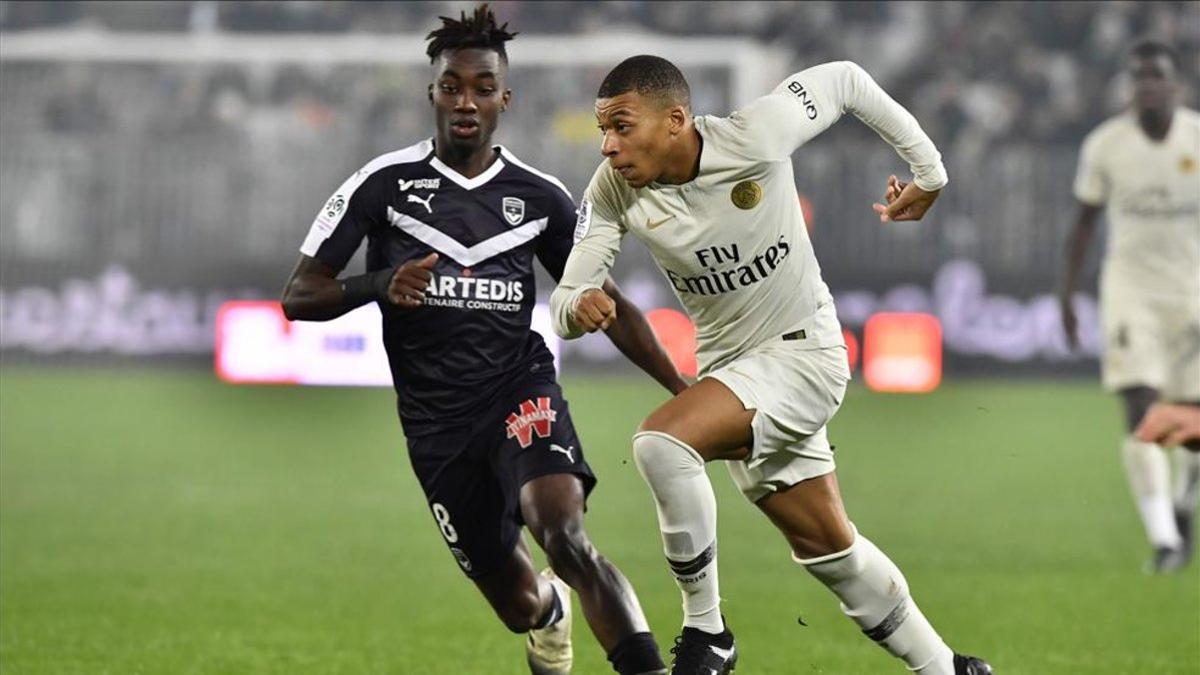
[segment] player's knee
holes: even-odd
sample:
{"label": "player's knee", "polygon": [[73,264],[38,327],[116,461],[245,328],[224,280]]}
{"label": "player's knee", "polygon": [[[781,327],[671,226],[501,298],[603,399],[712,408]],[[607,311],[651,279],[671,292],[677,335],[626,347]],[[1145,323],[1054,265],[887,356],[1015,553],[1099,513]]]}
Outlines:
{"label": "player's knee", "polygon": [[668,433],[650,430],[642,430],[633,437],[633,453],[635,461],[644,478],[653,485],[660,478],[669,478],[696,469],[703,470],[704,460],[696,451]]}
{"label": "player's knee", "polygon": [[834,532],[823,532],[808,534],[788,534],[787,539],[796,559],[809,559],[829,556],[848,549],[853,544],[853,537],[848,540],[844,536]]}
{"label": "player's knee", "polygon": [[700,466],[703,472],[704,460],[696,452],[669,434],[659,431],[641,431],[634,435],[634,461],[643,478],[652,486],[664,480],[670,479],[691,467]]}

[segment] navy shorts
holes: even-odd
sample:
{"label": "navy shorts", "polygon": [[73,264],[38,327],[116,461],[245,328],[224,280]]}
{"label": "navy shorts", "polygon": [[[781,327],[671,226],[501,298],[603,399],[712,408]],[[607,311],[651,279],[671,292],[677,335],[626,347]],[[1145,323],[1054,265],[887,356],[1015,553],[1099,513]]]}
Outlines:
{"label": "navy shorts", "polygon": [[454,558],[469,578],[480,578],[493,571],[510,557],[524,524],[519,505],[519,491],[531,479],[550,474],[571,473],[581,477],[586,497],[597,481],[586,461],[559,385],[551,375],[533,375],[498,398],[496,403],[459,427],[408,438],[408,450],[414,471],[425,493],[432,515]]}

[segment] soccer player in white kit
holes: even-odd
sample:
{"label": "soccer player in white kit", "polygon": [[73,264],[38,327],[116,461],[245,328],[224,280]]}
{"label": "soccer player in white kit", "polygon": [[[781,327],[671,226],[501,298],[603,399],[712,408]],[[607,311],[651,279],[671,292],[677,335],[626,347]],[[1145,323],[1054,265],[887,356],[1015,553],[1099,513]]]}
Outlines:
{"label": "soccer player in white kit", "polygon": [[581,202],[573,249],[551,303],[556,331],[566,339],[604,328],[613,320],[615,306],[600,288],[627,231],[647,246],[696,325],[701,379],[647,416],[633,440],[634,458],[654,497],[666,556],[683,596],[684,627],[672,650],[674,675],[731,673],[737,659],[736,646],[719,608],[715,498],[704,468],[707,461],[723,459],[739,488],[783,532],[795,560],[839,597],[844,611],[871,638],[915,671],[928,674],[982,675],[992,671],[984,661],[956,654],[948,648],[913,601],[901,571],[850,523],[842,506],[825,426],[842,401],[849,374],[840,324],[807,235],[793,176],[790,153],[832,125],[845,112],[853,112],[896,148],[914,171],[912,184],[890,178],[885,205],[874,206],[882,220],[919,220],[947,180],[938,152],[912,116],[893,100],[857,65],[846,62],[823,64],[791,76],[770,93],[727,117],[691,116],[688,85],[674,64],[655,56],[635,56],[614,67],[600,87],[596,103],[604,157]]}
{"label": "soccer player in white kit", "polygon": [[1099,214],[1107,205],[1108,241],[1100,283],[1104,387],[1119,394],[1124,405],[1127,434],[1122,443],[1124,465],[1153,553],[1146,570],[1165,573],[1184,567],[1192,555],[1200,455],[1178,448],[1175,452],[1177,471],[1173,500],[1168,449],[1136,438],[1133,432],[1155,400],[1200,404],[1200,113],[1177,105],[1179,57],[1170,46],[1156,41],[1142,41],[1129,50],[1127,65],[1134,91],[1132,109],[1099,125],[1084,141],[1073,191],[1081,207],[1068,243],[1065,269],[1059,292],[1064,328],[1070,345],[1078,344],[1076,321],[1071,299]]}

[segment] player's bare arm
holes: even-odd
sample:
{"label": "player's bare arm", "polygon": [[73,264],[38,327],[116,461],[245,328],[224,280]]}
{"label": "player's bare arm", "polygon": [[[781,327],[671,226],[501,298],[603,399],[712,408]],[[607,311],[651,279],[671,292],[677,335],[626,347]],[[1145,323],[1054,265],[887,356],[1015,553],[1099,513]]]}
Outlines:
{"label": "player's bare arm", "polygon": [[1077,318],[1072,300],[1088,249],[1095,232],[1095,227],[1103,206],[1080,202],[1075,222],[1067,239],[1063,271],[1058,291],[1063,331],[1070,349],[1075,350],[1079,347]]}
{"label": "player's bare arm", "polygon": [[301,256],[285,287],[281,301],[285,316],[290,320],[324,321],[333,319],[372,301],[388,302],[400,308],[412,309],[422,305],[425,291],[432,276],[432,269],[438,258],[435,252],[420,259],[408,261],[394,269],[388,269],[366,274],[338,279],[336,270],[308,255]]}
{"label": "player's bare arm", "polygon": [[[602,289],[593,289],[584,293],[576,307],[577,311],[586,301],[586,310],[591,318],[593,311],[605,315],[596,327],[603,330],[623,355],[652,377],[674,395],[688,388],[688,383],[679,373],[669,356],[658,341],[648,321],[638,307],[624,296],[613,280],[607,279]],[[596,328],[587,330],[592,333]]]}

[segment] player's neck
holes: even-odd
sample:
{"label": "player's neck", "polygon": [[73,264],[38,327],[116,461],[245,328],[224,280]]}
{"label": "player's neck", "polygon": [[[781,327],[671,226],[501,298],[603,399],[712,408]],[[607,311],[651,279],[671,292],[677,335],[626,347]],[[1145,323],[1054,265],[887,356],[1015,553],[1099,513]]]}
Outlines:
{"label": "player's neck", "polygon": [[681,184],[689,182],[695,179],[699,173],[700,161],[703,149],[703,138],[691,123],[681,135],[657,182],[664,184]]}
{"label": "player's neck", "polygon": [[1145,134],[1155,141],[1161,141],[1165,139],[1170,130],[1174,115],[1174,107],[1164,110],[1143,110],[1136,112],[1139,125]]}
{"label": "player's neck", "polygon": [[435,145],[435,156],[443,163],[466,178],[475,178],[488,169],[498,157],[496,150],[492,147],[490,142],[482,144],[480,147],[471,149],[456,147],[452,144],[440,139]]}

